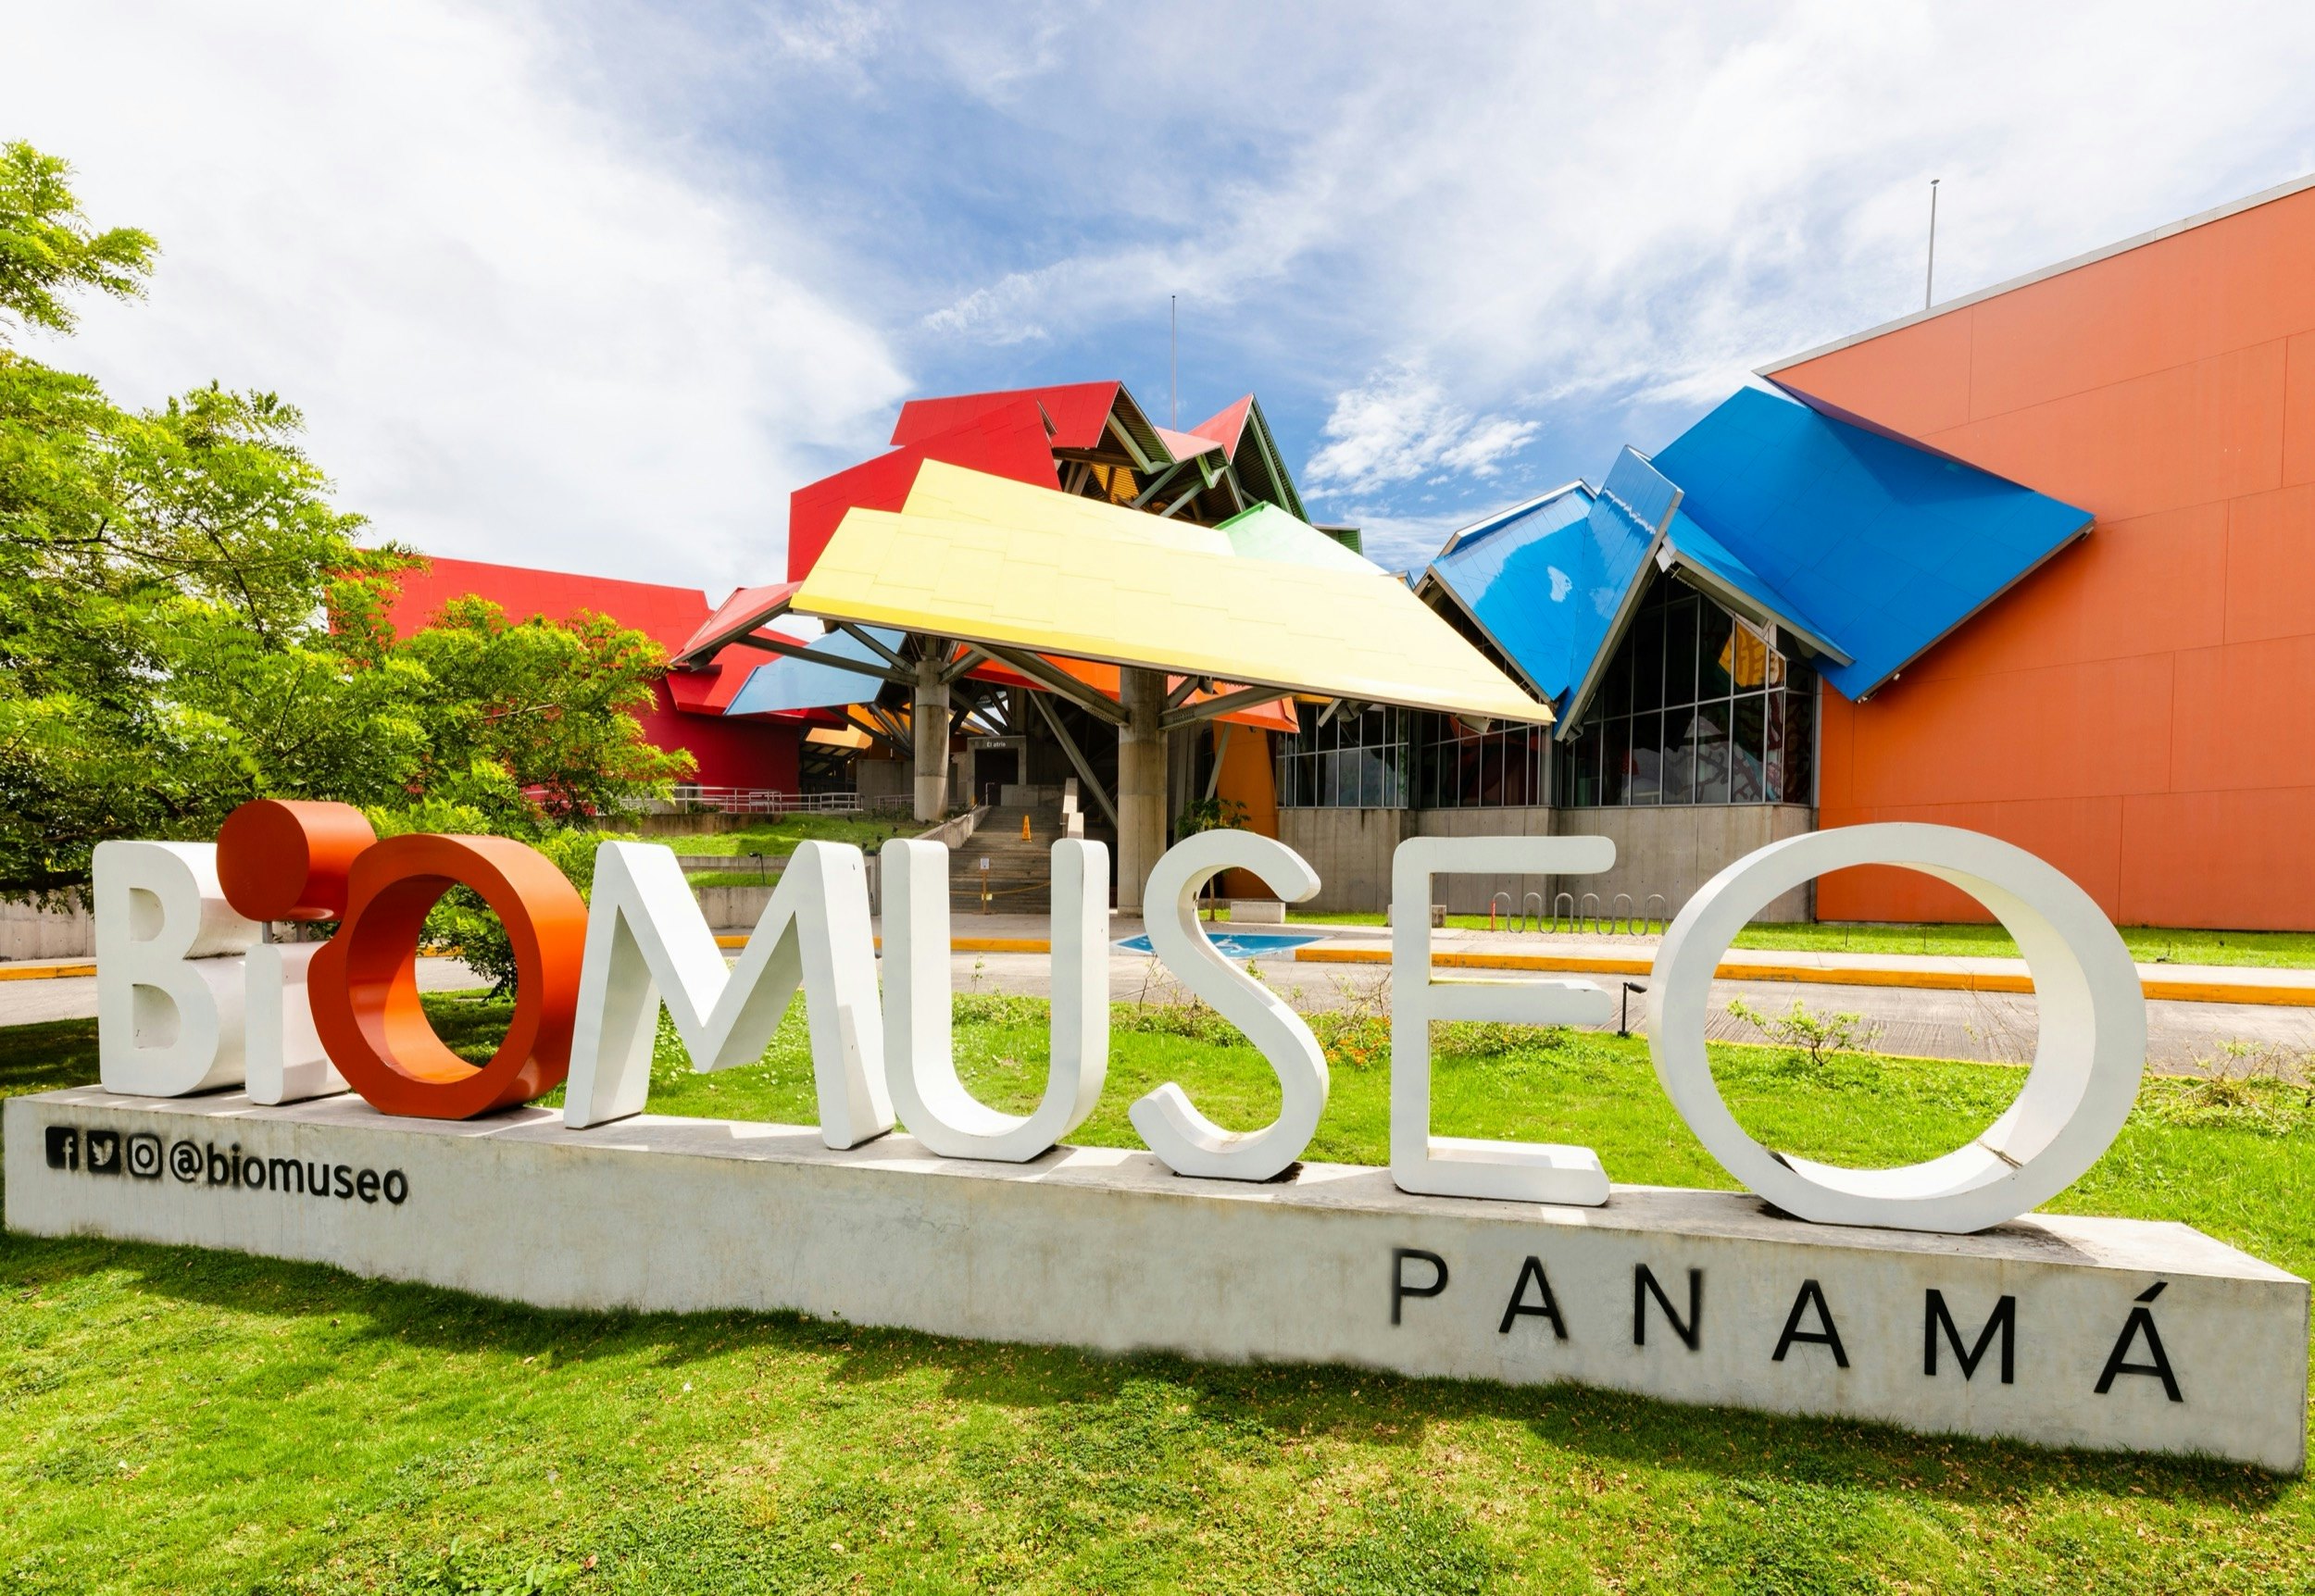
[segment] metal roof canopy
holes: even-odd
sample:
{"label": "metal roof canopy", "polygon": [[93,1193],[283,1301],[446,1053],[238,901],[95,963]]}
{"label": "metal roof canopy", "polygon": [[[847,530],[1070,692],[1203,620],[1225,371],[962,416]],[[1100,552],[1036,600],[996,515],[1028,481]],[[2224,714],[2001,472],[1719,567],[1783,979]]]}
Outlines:
{"label": "metal roof canopy", "polygon": [[1658,454],[1655,464],[1688,493],[1668,539],[1682,565],[1734,592],[1820,649],[1820,671],[1853,702],[1870,694],[2093,525],[2090,512],[1882,431],[1858,428],[1762,389],[1742,389]]}
{"label": "metal roof canopy", "polygon": [[678,669],[705,664],[726,645],[742,641],[759,642],[752,634],[787,611],[798,583],[782,582],[738,590],[729,596],[675,654],[670,664]]}
{"label": "metal roof canopy", "polygon": [[[986,521],[851,510],[793,602],[797,611],[833,620],[904,628],[1000,649],[1034,651],[1265,688],[1421,708],[1488,719],[1547,724],[1553,712],[1529,697],[1400,582],[1387,576],[1213,554],[1175,541],[1183,529],[1123,507],[1042,493],[1036,525],[1020,525],[993,506]],[[982,478],[992,494],[1018,495],[1020,485]]]}

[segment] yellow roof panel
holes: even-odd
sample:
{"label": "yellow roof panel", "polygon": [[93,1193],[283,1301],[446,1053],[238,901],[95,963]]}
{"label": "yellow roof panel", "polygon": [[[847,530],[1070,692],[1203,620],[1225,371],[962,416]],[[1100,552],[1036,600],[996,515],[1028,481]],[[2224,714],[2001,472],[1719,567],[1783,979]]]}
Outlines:
{"label": "yellow roof panel", "polygon": [[1232,540],[1219,530],[962,468],[932,459],[922,462],[903,510],[907,516],[1007,526],[1073,534],[1082,530],[1122,536],[1172,549],[1190,549],[1225,556],[1233,553]]}
{"label": "yellow roof panel", "polygon": [[[797,611],[827,617],[1232,681],[1512,721],[1548,722],[1552,712],[1520,690],[1396,579],[1385,575],[1252,559],[1157,542],[1108,516],[1063,517],[1040,505],[1038,515],[1000,523],[853,508],[847,513],[792,603]],[[1068,502],[1067,495],[1029,488],[1045,498]],[[1156,518],[1126,510],[1132,521]]]}

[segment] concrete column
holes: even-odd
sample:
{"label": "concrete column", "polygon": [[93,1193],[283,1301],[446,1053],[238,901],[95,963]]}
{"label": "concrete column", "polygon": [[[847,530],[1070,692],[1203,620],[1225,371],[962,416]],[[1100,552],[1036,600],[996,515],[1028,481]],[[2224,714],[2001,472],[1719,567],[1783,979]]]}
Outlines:
{"label": "concrete column", "polygon": [[1118,863],[1118,907],[1123,912],[1141,913],[1145,879],[1166,846],[1168,782],[1165,738],[1159,729],[1167,693],[1167,678],[1162,672],[1130,667],[1120,672],[1120,705],[1130,718],[1120,729],[1116,803],[1119,825]]}
{"label": "concrete column", "polygon": [[918,662],[910,726],[914,754],[914,812],[917,822],[930,824],[945,819],[949,802],[949,755],[950,687],[940,680],[942,660],[932,656]]}

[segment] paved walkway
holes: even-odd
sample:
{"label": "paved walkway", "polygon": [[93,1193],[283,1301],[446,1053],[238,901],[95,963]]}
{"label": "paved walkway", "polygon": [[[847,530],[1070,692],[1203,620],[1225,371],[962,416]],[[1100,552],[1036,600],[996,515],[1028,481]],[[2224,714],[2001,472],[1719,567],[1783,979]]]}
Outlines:
{"label": "paved walkway", "polygon": [[[0,1027],[59,1020],[94,1017],[97,1011],[96,982],[93,976],[69,976],[57,979],[26,979],[25,973],[37,966],[34,961],[0,963]],[[418,961],[419,984],[422,991],[454,991],[483,986],[483,980],[456,958],[423,958]],[[49,962],[66,967],[93,968],[86,960]]]}
{"label": "paved walkway", "polygon": [[[1732,1001],[1774,1015],[1799,1002],[1817,1015],[1854,1014],[1882,1029],[1876,1047],[1908,1055],[2028,1063],[2034,1053],[2038,1011],[2021,959],[1732,950],[1714,986],[1708,1036],[1735,1042],[1765,1041],[1757,1028],[1727,1012]],[[2315,970],[2143,965],[2137,967],[2148,990],[2149,1066],[2163,1071],[2200,1073],[2234,1045],[2309,1060],[2315,1057]],[[1292,953],[1255,960],[1262,978],[1295,1006],[1308,1010],[1381,1004],[1388,991],[1388,931],[1383,928],[1301,924],[1245,929],[1319,938]],[[1435,967],[1568,969],[1618,991],[1627,979],[1645,986],[1659,938],[1550,936],[1445,928],[1432,932]],[[957,989],[1044,994],[1050,990],[1043,917],[958,915],[952,921]],[[1183,1001],[1186,996],[1150,955],[1118,951],[1111,960],[1111,993],[1116,1001]],[[2245,987],[2271,1002],[2218,1002],[2164,995],[2173,991],[2224,992]],[[1112,921],[1113,941],[1141,934],[1140,921],[1121,916]],[[1645,1028],[1645,996],[1629,994],[1633,1029]],[[1736,972],[1755,970],[1771,979],[1742,979]]]}
{"label": "paved walkway", "polygon": [[[1818,1015],[1855,1013],[1882,1029],[1876,1045],[1886,1053],[2028,1063],[2034,1049],[2038,1013],[2022,962],[2014,959],[1732,951],[1716,983],[1708,1035],[1727,1041],[1763,1041],[1757,1029],[1727,1013],[1732,1000],[1774,1014],[1799,1001]],[[2150,965],[2138,966],[2148,990],[2149,1064],[2159,1070],[2199,1072],[2233,1046],[2315,1060],[2315,971]],[[1388,986],[1388,932],[1380,928],[1300,925],[1244,929],[1311,935],[1318,940],[1291,953],[1256,958],[1261,978],[1296,1006],[1312,1010],[1384,1003]],[[1569,969],[1617,991],[1625,980],[1646,984],[1657,939],[1556,936],[1443,929],[1433,931],[1434,962],[1443,967]],[[956,989],[1045,995],[1051,986],[1045,916],[957,914],[952,918]],[[32,966],[0,965],[0,1026],[94,1015],[94,979],[8,979]],[[1187,996],[1148,954],[1118,949],[1110,961],[1110,991],[1116,1001],[1179,1002]],[[479,983],[455,960],[420,960],[421,986],[444,991]],[[1118,916],[1109,929],[1113,942],[1142,934],[1139,919]],[[2209,1001],[2209,995],[2246,991],[2266,1002]],[[1633,1029],[1644,1027],[1645,998],[1630,997]],[[2166,994],[2181,990],[2203,994],[2195,1002]]]}

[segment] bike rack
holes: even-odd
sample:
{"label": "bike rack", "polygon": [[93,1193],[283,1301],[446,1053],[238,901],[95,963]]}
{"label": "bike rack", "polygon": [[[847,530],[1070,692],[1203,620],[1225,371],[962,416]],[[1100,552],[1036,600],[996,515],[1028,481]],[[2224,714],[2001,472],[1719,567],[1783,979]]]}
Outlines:
{"label": "bike rack", "polygon": [[1587,892],[1583,895],[1578,906],[1576,928],[1579,932],[1587,919],[1595,930],[1604,932],[1605,928],[1600,916],[1601,902],[1598,893]]}
{"label": "bike rack", "polygon": [[1526,930],[1529,918],[1529,904],[1534,904],[1533,916],[1534,928],[1537,934],[1543,934],[1545,918],[1543,893],[1529,891],[1521,901],[1518,929]]}
{"label": "bike rack", "polygon": [[1498,891],[1490,897],[1488,911],[1491,931],[1495,929],[1496,922],[1495,904],[1499,901],[1504,904],[1504,917],[1508,921],[1511,915],[1511,894],[1507,891]]}
{"label": "bike rack", "polygon": [[1620,892],[1611,899],[1609,909],[1609,934],[1617,934],[1616,928],[1620,923],[1623,934],[1638,934],[1634,929],[1633,921],[1633,903],[1630,894]]}
{"label": "bike rack", "polygon": [[1567,892],[1561,892],[1554,898],[1551,929],[1556,935],[1561,928],[1561,904],[1566,905],[1566,920],[1568,931],[1572,932],[1578,929],[1575,917],[1576,905],[1573,894]]}
{"label": "bike rack", "polygon": [[[1652,893],[1646,898],[1643,904],[1643,923],[1647,923],[1651,916],[1658,933],[1668,926],[1668,904],[1663,894]],[[1654,906],[1654,912],[1652,916],[1647,913],[1649,904]]]}

